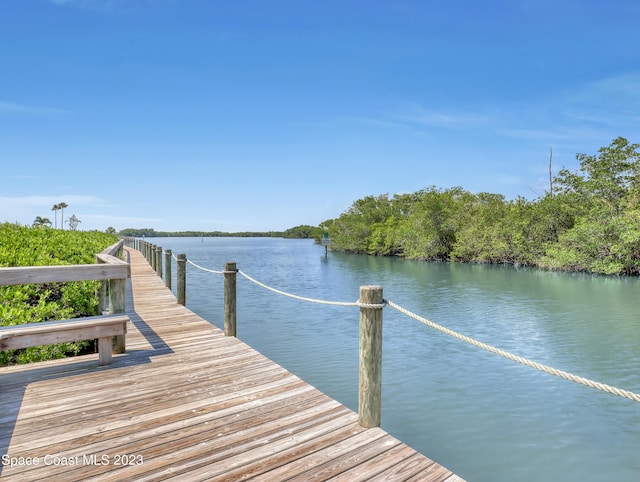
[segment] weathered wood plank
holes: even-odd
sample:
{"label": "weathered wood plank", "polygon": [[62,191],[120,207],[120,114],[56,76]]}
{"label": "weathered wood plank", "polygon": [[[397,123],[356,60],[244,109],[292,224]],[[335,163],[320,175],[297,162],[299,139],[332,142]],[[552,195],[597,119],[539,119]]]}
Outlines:
{"label": "weathered wood plank", "polygon": [[[390,462],[395,466],[415,454],[417,452],[409,447],[398,442],[399,443],[390,448],[385,446],[383,452],[376,450],[376,446],[372,444],[367,448],[372,456],[366,459],[366,463],[354,463],[352,468],[343,472],[331,478],[336,482],[351,482],[377,480],[384,480],[380,473],[389,468]],[[395,476],[391,479],[386,480],[402,480],[400,475],[397,471]]]}
{"label": "weathered wood plank", "polygon": [[100,253],[96,255],[96,258],[102,262],[100,263],[104,263],[116,265],[124,265],[128,266],[127,262],[116,257],[112,255],[104,253]]}
{"label": "weathered wood plank", "polygon": [[81,340],[88,340],[101,337],[125,334],[129,317],[125,315],[118,316],[98,316],[88,317],[71,320],[64,320],[6,326],[0,327],[0,350],[19,349],[34,346]]}
{"label": "weathered wood plank", "polygon": [[128,277],[129,273],[129,268],[128,264],[119,264],[100,264],[78,265],[50,266],[20,267],[6,267],[0,268],[0,286],[7,285],[31,284],[55,282],[63,282],[93,280],[124,279]]}

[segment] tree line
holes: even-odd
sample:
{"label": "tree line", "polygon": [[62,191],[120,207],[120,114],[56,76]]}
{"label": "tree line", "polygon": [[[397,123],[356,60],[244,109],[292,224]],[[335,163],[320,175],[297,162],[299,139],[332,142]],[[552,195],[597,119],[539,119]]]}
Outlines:
{"label": "tree line", "polygon": [[640,275],[640,144],[632,144],[619,136],[607,147],[601,147],[596,155],[576,154],[581,167],[575,172],[563,169],[550,179],[549,190],[533,201],[520,197],[510,201],[500,194],[483,193],[474,194],[460,187],[441,189],[432,186],[410,194],[367,196],[354,202],[351,207],[337,218],[325,221],[320,227],[330,232],[333,249],[347,252],[402,257],[419,260],[443,260],[485,263],[503,263],[569,271],[582,271],[603,274]]}
{"label": "tree line", "polygon": [[319,237],[321,233],[320,228],[308,225],[300,225],[288,229],[284,231],[272,231],[262,232],[254,231],[234,232],[212,231],[207,232],[203,231],[177,231],[173,232],[163,231],[156,231],[152,228],[128,228],[124,229],[119,232],[120,236],[137,237],[273,237],[286,238],[307,239]]}

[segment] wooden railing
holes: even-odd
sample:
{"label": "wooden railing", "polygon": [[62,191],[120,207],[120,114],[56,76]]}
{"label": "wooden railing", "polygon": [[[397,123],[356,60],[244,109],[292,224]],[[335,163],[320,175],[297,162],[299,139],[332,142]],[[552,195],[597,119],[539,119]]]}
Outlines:
{"label": "wooden railing", "polygon": [[[122,252],[124,241],[121,240],[96,255],[96,264],[17,267],[10,267],[0,268],[0,286],[62,282],[97,280],[103,282],[99,295],[99,312],[105,315],[108,301],[108,315],[126,313],[125,294],[126,280],[130,275],[130,264],[118,257]],[[125,334],[113,336],[113,353],[121,353],[125,352]]]}

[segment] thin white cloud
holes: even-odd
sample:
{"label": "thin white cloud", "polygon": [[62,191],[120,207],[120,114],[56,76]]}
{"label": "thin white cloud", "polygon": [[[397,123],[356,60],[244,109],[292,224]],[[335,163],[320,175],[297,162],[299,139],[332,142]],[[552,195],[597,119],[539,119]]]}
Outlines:
{"label": "thin white cloud", "polygon": [[576,141],[597,138],[603,134],[600,130],[584,126],[576,127],[569,127],[560,123],[553,124],[552,122],[547,122],[545,128],[541,129],[533,127],[511,128],[501,129],[501,133],[507,137],[524,140],[553,142]]}
{"label": "thin white cloud", "polygon": [[590,84],[585,88],[586,93],[596,93],[608,98],[612,96],[620,97],[621,95],[625,100],[632,99],[636,101],[640,101],[640,72],[633,73],[605,78]]}
{"label": "thin white cloud", "polygon": [[71,210],[75,210],[99,202],[98,198],[93,196],[73,195],[62,195],[60,196],[0,196],[0,222],[16,222],[27,225],[31,224],[36,216],[48,217],[53,220],[56,214],[52,209],[53,205],[63,202],[67,203],[68,207],[65,211],[65,216]]}
{"label": "thin white cloud", "polygon": [[61,213],[52,211],[52,206],[64,201],[68,206],[65,210],[65,218],[74,213],[81,221],[80,230],[103,230],[112,225],[118,229],[153,225],[160,222],[160,218],[153,218],[97,214],[92,214],[89,210],[108,209],[114,212],[121,212],[121,208],[107,203],[103,200],[95,196],[79,195],[47,195],[45,196],[0,196],[0,222],[16,222],[23,225],[31,225],[36,216],[47,217],[53,222],[57,216],[58,226],[61,226]]}
{"label": "thin white cloud", "polygon": [[503,175],[499,176],[498,180],[501,184],[510,185],[518,185],[522,183],[522,179],[520,177],[511,175]]}
{"label": "thin white cloud", "polygon": [[103,225],[110,225],[119,226],[120,228],[131,227],[140,227],[143,225],[147,225],[160,222],[161,218],[126,216],[91,214],[84,214],[83,220],[91,221],[95,224]]}
{"label": "thin white cloud", "polygon": [[83,8],[92,7],[103,7],[108,6],[113,4],[113,0],[50,0],[54,5],[65,6],[79,7]]}
{"label": "thin white cloud", "polygon": [[391,127],[398,127],[399,123],[379,118],[362,116],[348,116],[341,119],[340,120],[346,124],[358,124],[371,127],[380,127],[384,128]]}
{"label": "thin white cloud", "polygon": [[565,94],[564,98],[560,100],[568,116],[578,120],[595,124],[610,125],[622,124],[637,120],[640,107],[640,72],[601,79],[584,85],[579,89]]}
{"label": "thin white cloud", "polygon": [[511,114],[506,108],[504,115],[505,121],[499,130],[502,135],[516,139],[536,141],[586,143],[596,140],[612,139],[619,135],[630,135],[630,130],[638,123],[640,108],[640,73],[607,78],[577,86],[573,90],[556,92],[541,98],[531,99],[516,108],[511,108]]}
{"label": "thin white cloud", "polygon": [[492,106],[490,112],[480,107],[469,106],[469,110],[449,109],[431,109],[417,103],[403,105],[388,117],[395,120],[419,126],[455,129],[471,129],[518,140],[527,141],[561,142],[576,145],[598,139],[612,139],[618,135],[623,135],[640,120],[640,72],[600,79],[566,90],[549,93],[519,102]]}
{"label": "thin white cloud", "polygon": [[51,3],[57,6],[68,8],[73,8],[105,13],[112,13],[127,12],[136,9],[141,4],[147,3],[149,0],[50,0]]}
{"label": "thin white cloud", "polygon": [[9,102],[0,102],[0,114],[4,113],[15,114],[51,115],[67,114],[69,112],[62,109],[40,106],[28,105]]}
{"label": "thin white cloud", "polygon": [[412,104],[401,109],[400,113],[395,116],[399,119],[408,122],[437,127],[451,128],[471,126],[486,123],[489,119],[487,116],[476,113],[446,112],[428,109],[418,104]]}
{"label": "thin white cloud", "polygon": [[48,195],[46,196],[0,196],[0,205],[4,208],[14,206],[22,206],[37,207],[42,206],[51,209],[52,205],[64,202],[70,205],[90,205],[101,201],[100,199],[94,196],[78,195]]}
{"label": "thin white cloud", "polygon": [[362,115],[363,116],[353,115],[343,115],[345,116],[331,117],[322,120],[304,121],[299,121],[297,120],[291,124],[297,127],[319,129],[329,129],[334,128],[355,127],[390,128],[403,126],[403,124],[385,119]]}

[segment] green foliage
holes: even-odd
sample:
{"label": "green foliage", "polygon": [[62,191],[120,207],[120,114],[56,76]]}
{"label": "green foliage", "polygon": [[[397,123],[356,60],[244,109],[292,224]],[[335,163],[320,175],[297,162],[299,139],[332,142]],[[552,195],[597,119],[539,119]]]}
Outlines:
{"label": "green foliage", "polygon": [[405,207],[407,216],[401,227],[402,253],[407,257],[416,259],[435,260],[447,260],[456,242],[461,220],[461,216],[472,202],[472,195],[458,187],[442,191],[433,187],[418,192],[413,195],[413,205],[410,210]]}
{"label": "green foliage", "polygon": [[51,222],[48,218],[42,218],[41,216],[37,216],[34,221],[32,225],[34,227],[51,227],[52,223]]}
{"label": "green foliage", "polygon": [[264,232],[256,231],[232,232],[212,231],[180,231],[174,232],[160,231],[156,231],[152,228],[144,228],[140,229],[134,228],[127,228],[120,231],[120,235],[124,237],[150,237],[148,238],[157,237],[281,237],[286,238],[309,239],[313,238],[318,239],[322,236],[323,230],[319,227],[307,225],[300,225],[288,229],[284,231],[268,231]]}
{"label": "green foliage", "polygon": [[[0,267],[32,266],[94,263],[96,254],[117,241],[116,236],[98,232],[65,231],[52,229],[29,228],[6,223],[0,225]],[[96,294],[100,284],[96,281],[63,283],[47,283],[35,285],[0,286],[0,326],[5,326],[52,320],[56,320],[95,315],[98,305]],[[30,362],[62,357],[66,354],[77,354],[88,346],[90,342],[69,343],[0,352],[0,365]]]}
{"label": "green foliage", "polygon": [[283,232],[282,237],[286,238],[307,239],[319,238],[323,235],[323,231],[318,227],[307,225],[300,225],[288,229]]}
{"label": "green foliage", "polygon": [[613,217],[589,218],[580,219],[573,229],[567,231],[560,236],[559,242],[551,247],[541,261],[541,266],[553,269],[558,269],[593,272],[603,274],[621,274],[636,275],[640,274],[640,211],[636,209]]}
{"label": "green foliage", "polygon": [[210,232],[200,231],[180,231],[176,232],[156,231],[152,228],[145,228],[141,229],[131,228],[127,228],[120,231],[120,236],[125,237],[204,237],[283,237],[283,232],[278,231],[258,232],[230,232],[214,231]]}
{"label": "green foliage", "polygon": [[554,180],[555,196],[550,193],[534,201],[520,198],[508,202],[502,195],[487,193],[473,194],[459,187],[442,190],[431,187],[411,194],[370,196],[355,201],[351,207],[336,219],[326,221],[320,226],[331,231],[332,249],[356,253],[402,256],[413,259],[492,263],[512,263],[561,270],[584,271],[603,274],[640,274],[640,144],[632,144],[619,136],[610,146],[599,149],[597,156],[578,154],[579,170],[575,173],[563,168]]}
{"label": "green foliage", "polygon": [[590,207],[593,203],[603,205],[612,213],[619,213],[625,199],[632,193],[637,193],[640,186],[640,154],[638,150],[640,144],[630,144],[625,138],[619,137],[613,140],[611,146],[599,148],[599,156],[582,154],[577,154],[576,158],[580,163],[579,173],[570,173],[565,169],[561,170],[555,181],[555,185],[565,192],[577,193],[582,201],[588,203]]}

